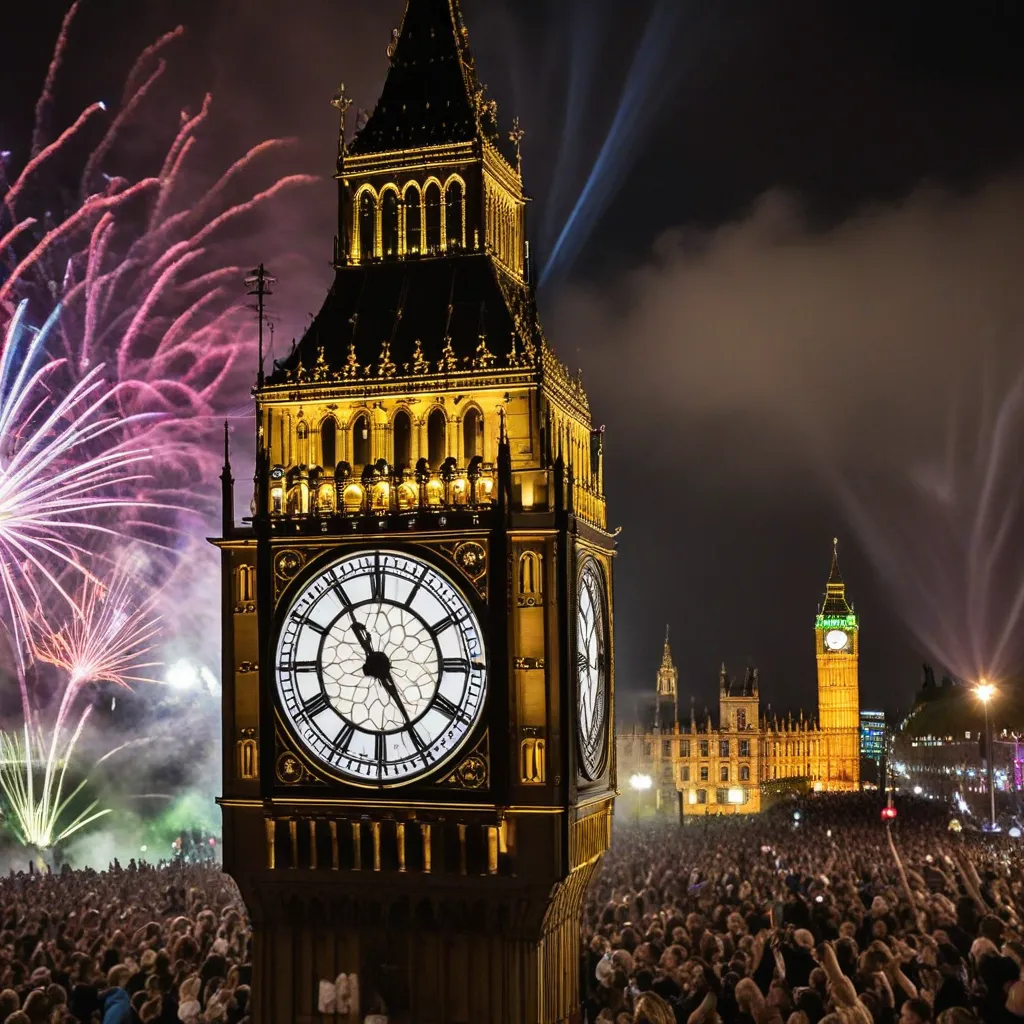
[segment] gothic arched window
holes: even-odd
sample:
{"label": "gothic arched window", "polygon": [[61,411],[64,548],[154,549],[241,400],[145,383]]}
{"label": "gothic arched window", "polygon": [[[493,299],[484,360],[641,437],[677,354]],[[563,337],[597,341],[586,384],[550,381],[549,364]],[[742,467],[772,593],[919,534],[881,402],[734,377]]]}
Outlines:
{"label": "gothic arched window", "polygon": [[407,254],[418,255],[421,251],[422,237],[422,218],[421,197],[417,188],[411,185],[406,190],[404,196],[405,217],[406,249]]}
{"label": "gothic arched window", "polygon": [[393,463],[398,471],[409,467],[411,460],[411,421],[408,413],[404,411],[399,411],[394,418],[392,426],[394,449]]}
{"label": "gothic arched window", "polygon": [[522,553],[519,564],[519,594],[524,595],[533,595],[541,593],[543,589],[542,567],[543,563],[542,554],[532,551]]}
{"label": "gothic arched window", "polygon": [[383,193],[382,202],[382,221],[381,225],[382,237],[382,251],[385,259],[393,259],[399,256],[399,198],[397,192],[393,189],[389,189]]}
{"label": "gothic arched window", "polygon": [[738,709],[736,712],[736,730],[745,730],[747,726],[746,713],[746,709]]}
{"label": "gothic arched window", "polygon": [[329,471],[333,471],[337,463],[337,424],[333,417],[329,416],[322,421],[320,430],[321,440],[322,466]]}
{"label": "gothic arched window", "polygon": [[309,465],[309,431],[308,424],[303,421],[298,424],[296,432],[297,442],[296,450],[297,464],[307,466]]}
{"label": "gothic arched window", "polygon": [[371,192],[365,191],[359,201],[358,224],[358,233],[360,252],[360,259],[364,261],[371,259],[376,253],[376,204]]}
{"label": "gothic arched window", "polygon": [[446,224],[447,244],[448,250],[460,250],[464,248],[465,242],[464,234],[465,230],[465,196],[462,182],[453,179],[447,186],[445,199],[446,203]]}
{"label": "gothic arched window", "polygon": [[366,415],[359,415],[352,425],[352,441],[353,463],[356,470],[360,472],[371,460],[370,427],[369,421]]}
{"label": "gothic arched window", "polygon": [[482,456],[483,418],[479,410],[472,408],[466,412],[463,421],[464,456],[467,464],[475,457]]}
{"label": "gothic arched window", "polygon": [[428,462],[431,470],[438,470],[445,459],[447,452],[447,422],[442,409],[433,409],[428,418]]}
{"label": "gothic arched window", "polygon": [[748,765],[742,765],[740,768],[740,781],[746,782],[750,780],[750,769]]}
{"label": "gothic arched window", "polygon": [[424,198],[426,225],[426,240],[424,251],[430,254],[437,254],[441,248],[441,192],[440,187],[432,181],[424,191]]}

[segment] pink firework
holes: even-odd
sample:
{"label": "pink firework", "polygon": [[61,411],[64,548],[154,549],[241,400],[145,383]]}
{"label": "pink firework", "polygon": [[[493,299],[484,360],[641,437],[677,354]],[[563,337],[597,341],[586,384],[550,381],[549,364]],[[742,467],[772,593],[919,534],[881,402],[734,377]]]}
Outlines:
{"label": "pink firework", "polygon": [[117,575],[108,586],[87,577],[76,597],[77,614],[73,614],[55,631],[41,630],[32,639],[33,653],[38,660],[51,664],[66,673],[69,691],[92,682],[110,682],[128,688],[135,682],[157,682],[144,671],[156,667],[160,662],[145,659],[153,652],[161,618],[152,612],[152,604],[140,606],[131,581],[126,575]]}
{"label": "pink firework", "polygon": [[[67,573],[87,578],[90,553],[81,543],[85,537],[119,536],[115,521],[127,511],[155,507],[155,503],[135,497],[150,459],[150,450],[121,441],[126,422],[115,410],[119,387],[106,384],[98,365],[59,398],[50,381],[62,370],[64,361],[46,356],[46,343],[59,314],[58,308],[37,332],[24,324],[27,302],[21,303],[8,328],[0,355],[0,594],[8,612],[4,616],[21,670],[34,616],[55,594],[81,616],[81,608],[64,583]],[[102,518],[109,512],[113,526]]]}

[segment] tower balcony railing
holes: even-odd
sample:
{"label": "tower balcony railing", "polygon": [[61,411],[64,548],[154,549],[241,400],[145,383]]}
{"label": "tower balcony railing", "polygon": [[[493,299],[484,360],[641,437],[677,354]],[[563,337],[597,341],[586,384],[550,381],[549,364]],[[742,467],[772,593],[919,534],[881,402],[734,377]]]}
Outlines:
{"label": "tower balcony railing", "polygon": [[460,468],[452,457],[434,470],[422,459],[415,469],[391,467],[384,459],[368,466],[356,477],[347,463],[340,463],[332,474],[319,467],[296,466],[287,471],[279,464],[270,471],[269,511],[272,518],[382,517],[395,514],[458,509],[482,511],[491,508],[496,498],[497,473],[494,466],[475,458],[468,468]]}

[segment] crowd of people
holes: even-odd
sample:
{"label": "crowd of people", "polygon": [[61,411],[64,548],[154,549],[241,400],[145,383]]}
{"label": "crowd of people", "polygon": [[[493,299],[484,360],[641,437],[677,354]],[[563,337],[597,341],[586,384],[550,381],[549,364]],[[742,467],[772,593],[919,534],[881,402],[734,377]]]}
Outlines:
{"label": "crowd of people", "polygon": [[587,1021],[594,1024],[952,1024],[1024,1022],[1024,853],[1020,840],[951,830],[947,809],[926,801],[908,805],[889,829],[881,820],[877,797],[819,796],[774,808],[759,816],[712,819],[682,828],[677,825],[619,830],[585,908],[586,964],[584,971]]}
{"label": "crowd of people", "polygon": [[[1024,848],[1020,839],[949,831],[946,809],[930,803],[905,806],[890,830],[880,819],[877,798],[817,796],[754,816],[641,826],[623,822],[587,900],[584,919],[583,998],[589,1024],[1024,1024]],[[173,865],[114,864],[109,871],[26,871],[0,880],[0,1023],[5,1024],[248,1023],[252,938],[234,884],[213,864],[186,864],[181,858]]]}
{"label": "crowd of people", "polygon": [[251,972],[249,927],[235,887],[216,865],[179,862],[170,865],[114,864],[105,873],[90,870],[24,871],[0,880],[0,1020],[5,1024],[94,1024],[131,1024],[135,1022],[240,1024],[246,1020]]}

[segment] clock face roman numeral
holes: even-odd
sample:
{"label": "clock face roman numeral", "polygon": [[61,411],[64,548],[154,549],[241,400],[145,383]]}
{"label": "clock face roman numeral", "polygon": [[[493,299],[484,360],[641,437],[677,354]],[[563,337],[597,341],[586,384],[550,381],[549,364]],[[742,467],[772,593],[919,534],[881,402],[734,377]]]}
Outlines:
{"label": "clock face roman numeral", "polygon": [[277,643],[276,670],[279,707],[289,728],[312,762],[321,763],[334,778],[375,786],[398,786],[442,769],[470,739],[480,719],[487,695],[486,643],[474,607],[451,578],[422,559],[395,551],[364,551],[337,558],[307,584],[288,609]]}
{"label": "clock face roman numeral", "polygon": [[298,721],[309,721],[330,708],[331,704],[326,694],[321,691],[309,700],[302,703],[296,717]]}
{"label": "clock face roman numeral", "polygon": [[454,704],[444,695],[439,693],[435,698],[433,706],[439,711],[446,715],[449,719],[467,724],[470,720],[466,712]]}
{"label": "clock face roman numeral", "polygon": [[355,732],[354,726],[350,723],[346,723],[336,736],[330,747],[330,752],[334,757],[347,752],[353,739]]}

